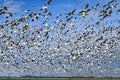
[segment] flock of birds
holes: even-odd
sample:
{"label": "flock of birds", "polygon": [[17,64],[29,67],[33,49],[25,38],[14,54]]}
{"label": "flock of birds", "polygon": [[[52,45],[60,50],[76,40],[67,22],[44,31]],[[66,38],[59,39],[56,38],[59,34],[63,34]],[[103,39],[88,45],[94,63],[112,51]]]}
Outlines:
{"label": "flock of birds", "polygon": [[[49,9],[50,4],[51,5],[52,0],[45,0],[45,5],[41,7],[39,12],[35,12],[30,10],[30,9],[23,10],[23,14],[20,18],[16,19],[13,18],[16,16],[13,12],[9,12],[8,7],[6,6],[1,6],[0,11],[0,17],[5,19],[2,21],[0,21],[0,76],[11,77],[11,76],[15,77],[28,76],[33,76],[60,77],[120,77],[120,23],[120,19],[111,20],[115,17],[111,17],[113,16],[119,16],[120,14],[120,4],[115,0],[110,0],[109,2],[103,3],[104,4],[99,3],[94,6],[91,7],[91,5],[87,4],[84,5],[83,9],[80,10],[76,9],[66,12],[66,14],[60,13],[57,14],[53,23],[49,23],[50,18],[51,16],[52,18],[53,14]],[[32,25],[37,21],[39,21],[40,25]],[[115,22],[117,25],[116,27],[114,24]],[[111,18],[110,20],[108,19]]]}

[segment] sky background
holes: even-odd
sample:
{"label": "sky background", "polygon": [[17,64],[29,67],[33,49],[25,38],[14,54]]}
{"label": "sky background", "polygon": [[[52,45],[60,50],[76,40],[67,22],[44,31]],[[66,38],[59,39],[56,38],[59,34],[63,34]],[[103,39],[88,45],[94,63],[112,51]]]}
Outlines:
{"label": "sky background", "polygon": [[[55,22],[56,16],[57,14],[62,13],[62,15],[61,20],[62,18],[64,22],[64,20],[66,13],[72,10],[77,9],[75,14],[77,14],[73,16],[79,15],[77,13],[83,9],[85,4],[87,3],[91,6],[88,7],[90,8],[98,3],[103,4],[105,4],[105,2],[109,2],[111,0],[52,0],[51,4],[49,6],[48,4],[48,9],[52,14],[52,16],[47,19],[41,17],[37,20],[34,22],[29,23],[32,25],[38,25],[36,26],[42,25],[41,23],[45,20],[47,20],[47,23],[52,26],[57,25],[53,22]],[[29,15],[25,13],[24,14],[24,10],[26,10],[30,9],[30,12],[40,12],[41,14],[40,8],[41,10],[41,7],[45,5],[45,4],[44,0],[0,0],[0,7],[3,6],[8,6],[8,13],[9,11],[13,13],[14,17],[9,18],[8,20],[13,21],[11,20],[18,19],[24,15]],[[104,24],[106,27],[111,26],[120,26],[120,18],[119,20],[120,15],[118,14],[117,16],[116,12],[119,8],[120,10],[120,0],[117,0],[118,6],[118,8],[114,9],[113,10],[113,14],[109,17],[108,17],[103,21],[101,21],[101,24]],[[79,27],[77,26],[84,26],[86,23],[91,24],[97,22],[95,21],[99,21],[97,15],[98,17],[99,11],[98,9],[98,12],[91,11],[90,14],[90,16],[87,16],[85,19],[81,18],[77,18],[77,22],[75,23],[76,27],[75,31],[76,29],[79,33]],[[114,72],[115,71],[120,71],[120,65],[118,61],[119,60],[113,60],[113,64],[111,64],[109,65],[109,63],[105,65],[102,65],[102,69],[103,68],[111,67],[108,69],[112,68],[114,68]],[[106,73],[103,73],[102,76],[114,76],[119,77],[120,72],[114,75],[112,75],[112,71],[111,69],[111,71],[106,71]],[[4,22],[6,20],[5,17],[6,16],[0,16],[0,24]],[[79,75],[86,76],[90,75],[90,73],[83,72]],[[19,61],[18,62],[22,61],[20,57],[18,55],[17,57],[19,58],[15,59]],[[88,22],[92,16],[93,20],[93,22]],[[96,65],[92,67],[94,71],[96,70],[96,66],[98,65]],[[96,76],[98,76],[95,74],[99,73],[100,70],[97,70],[99,71],[93,74]],[[39,71],[41,68],[37,66],[36,66],[35,65],[36,69],[38,67]],[[51,36],[53,36],[57,35],[53,33],[53,35],[52,34],[52,33],[51,32]],[[75,65],[80,65],[79,63],[77,64],[72,63]],[[29,66],[33,65],[31,64],[33,63],[29,64],[27,65]],[[67,74],[65,75],[69,76],[72,74]],[[43,65],[43,68],[42,66],[43,71],[45,70]],[[52,75],[56,74],[53,71]],[[85,68],[86,65],[82,63]],[[46,67],[46,70],[50,68],[48,67]],[[33,75],[40,75],[37,73]],[[71,31],[68,33],[72,33],[72,29]],[[108,58],[108,62],[109,60],[111,58]],[[47,73],[45,73],[41,75],[45,76],[43,75]],[[59,64],[56,65],[59,67]],[[118,70],[117,69],[117,67],[119,67]],[[100,9],[103,7],[98,8]],[[65,30],[68,29],[67,27]],[[28,22],[30,22],[29,19]],[[95,29],[96,31],[98,30],[96,29]],[[55,47],[53,46],[52,46],[53,48]],[[118,54],[117,51],[116,54]],[[86,61],[88,59],[87,57]],[[69,65],[68,68],[70,68]],[[5,74],[6,73],[2,74],[5,75]],[[34,49],[33,52],[34,54]],[[43,60],[44,61],[45,57]],[[4,66],[3,68],[5,69]],[[60,71],[62,70],[57,70]],[[70,24],[69,22],[68,24]],[[53,44],[55,44],[54,42]],[[46,47],[45,45],[44,47]],[[119,54],[118,56],[120,56]],[[107,66],[108,64],[109,66]],[[35,70],[34,68],[33,70]],[[110,72],[111,74],[109,74]],[[13,73],[12,75],[14,75]],[[18,75],[17,73],[16,75]],[[59,76],[58,74],[57,76]],[[74,30],[73,31],[74,33]]]}

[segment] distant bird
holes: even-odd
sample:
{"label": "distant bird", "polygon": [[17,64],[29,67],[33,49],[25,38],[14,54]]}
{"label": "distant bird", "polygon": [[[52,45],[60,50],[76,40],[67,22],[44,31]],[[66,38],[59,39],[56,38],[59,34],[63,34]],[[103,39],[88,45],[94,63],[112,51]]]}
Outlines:
{"label": "distant bird", "polygon": [[98,42],[99,40],[103,40],[103,36],[99,37],[95,42]]}
{"label": "distant bird", "polygon": [[73,10],[66,14],[68,16],[70,16],[74,14],[76,10],[75,8],[74,10]]}
{"label": "distant bird", "polygon": [[103,14],[103,18],[101,19],[103,19],[111,15],[112,14],[112,10],[110,10],[104,13]]}
{"label": "distant bird", "polygon": [[91,10],[89,9],[83,9],[83,10],[79,12],[79,16],[84,18],[87,17],[85,16],[89,14],[87,13]]}
{"label": "distant bird", "polygon": [[85,4],[85,8],[83,9],[87,9],[89,5],[90,4]]}
{"label": "distant bird", "polygon": [[49,8],[45,5],[46,6],[42,6],[40,10],[43,10],[47,11],[48,9]]}
{"label": "distant bird", "polygon": [[9,12],[8,11],[6,18],[12,17],[13,15],[13,13]]}
{"label": "distant bird", "polygon": [[73,16],[70,17],[66,16],[66,18],[65,18],[68,23],[73,17]]}
{"label": "distant bird", "polygon": [[55,17],[58,18],[63,15],[60,13]]}
{"label": "distant bird", "polygon": [[6,10],[7,10],[9,9],[5,6],[1,8],[0,7],[0,12]]}
{"label": "distant bird", "polygon": [[51,0],[47,0],[47,4],[50,5],[50,3],[53,1]]}
{"label": "distant bird", "polygon": [[116,11],[119,12],[120,12],[120,8],[119,10]]}
{"label": "distant bird", "polygon": [[25,12],[23,13],[27,13],[31,11],[28,9],[23,11]]}
{"label": "distant bird", "polygon": [[49,27],[49,24],[45,23],[44,25],[45,27]]}
{"label": "distant bird", "polygon": [[110,7],[114,8],[117,8],[117,4],[114,4]]}
{"label": "distant bird", "polygon": [[95,10],[97,10],[97,8],[100,4],[99,3],[97,4],[93,7],[91,7]]}
{"label": "distant bird", "polygon": [[74,24],[72,23],[70,23],[69,27],[72,29],[74,26]]}

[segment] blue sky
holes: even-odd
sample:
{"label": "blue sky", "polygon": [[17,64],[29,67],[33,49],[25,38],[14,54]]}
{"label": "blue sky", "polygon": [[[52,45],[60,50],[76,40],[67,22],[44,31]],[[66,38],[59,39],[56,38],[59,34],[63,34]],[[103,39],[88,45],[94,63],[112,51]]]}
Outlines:
{"label": "blue sky", "polygon": [[[83,9],[84,6],[87,2],[90,6],[88,7],[92,8],[90,7],[97,5],[95,4],[100,3],[102,4],[111,0],[103,0],[105,1],[101,0],[52,0],[51,5],[48,6],[49,10],[52,14],[52,16],[50,20],[53,20],[49,22],[52,22],[53,21],[58,13],[63,13],[63,17],[65,13],[66,15],[66,12],[68,12],[74,9],[77,9],[76,12],[82,11],[80,10]],[[40,8],[45,5],[45,4],[44,0],[0,0],[0,6],[5,5],[9,6],[9,3],[15,3],[9,8],[11,9],[16,7],[18,9],[14,10],[15,9],[11,10],[16,13],[16,16],[13,18],[21,16],[23,11],[26,9],[30,9],[32,11],[40,12]],[[115,20],[119,19],[119,16],[114,15],[113,14],[111,18],[109,18],[108,19],[108,20],[115,19],[117,19]],[[120,0],[116,0],[118,1],[116,2],[120,2]],[[22,4],[23,4],[23,6],[19,5]],[[119,4],[120,4],[120,3],[117,3]],[[34,6],[36,7],[33,7]]]}

